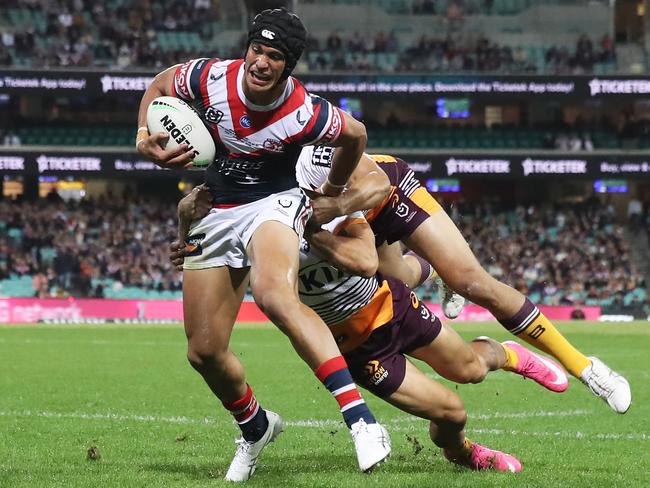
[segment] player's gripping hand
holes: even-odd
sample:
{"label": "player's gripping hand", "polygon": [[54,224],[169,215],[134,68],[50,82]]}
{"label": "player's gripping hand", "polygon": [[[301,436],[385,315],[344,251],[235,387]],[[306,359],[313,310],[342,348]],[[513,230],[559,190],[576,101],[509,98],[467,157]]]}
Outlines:
{"label": "player's gripping hand", "polygon": [[342,196],[329,196],[318,191],[304,190],[310,200],[313,212],[307,224],[317,227],[329,222],[337,217],[345,215],[345,210],[343,207],[343,203]]}
{"label": "player's gripping hand", "polygon": [[186,144],[182,144],[175,148],[171,149],[163,149],[170,137],[169,133],[159,132],[142,139],[137,142],[136,147],[139,154],[163,168],[179,169],[192,167],[192,161],[195,153],[191,150],[188,150],[189,146]]}
{"label": "player's gripping hand", "polygon": [[169,258],[171,262],[177,271],[183,271],[184,258],[186,255],[186,251],[185,244],[181,241],[177,241],[170,242],[169,251]]}
{"label": "player's gripping hand", "polygon": [[212,208],[212,195],[206,186],[202,184],[196,187],[182,199],[179,201],[177,209],[179,220],[189,222],[203,218],[209,213]]}

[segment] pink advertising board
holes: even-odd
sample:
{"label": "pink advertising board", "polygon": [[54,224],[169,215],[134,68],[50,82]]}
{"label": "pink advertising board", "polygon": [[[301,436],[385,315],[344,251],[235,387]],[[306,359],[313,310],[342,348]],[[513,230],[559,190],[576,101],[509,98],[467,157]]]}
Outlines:
{"label": "pink advertising board", "polygon": [[[102,299],[73,299],[0,298],[0,323],[36,323],[46,321],[76,321],[80,322],[94,320],[143,321],[181,321],[183,316],[182,302],[178,300],[124,300]],[[478,305],[467,305],[457,320],[462,321],[489,321],[494,320],[491,314]],[[244,302],[238,314],[238,321],[250,322],[267,321],[266,317],[253,302]],[[575,307],[567,306],[540,306],[541,311],[551,320],[569,320]],[[582,307],[587,320],[597,320],[600,316],[600,307]],[[432,311],[439,317],[443,316],[439,304],[428,304]]]}

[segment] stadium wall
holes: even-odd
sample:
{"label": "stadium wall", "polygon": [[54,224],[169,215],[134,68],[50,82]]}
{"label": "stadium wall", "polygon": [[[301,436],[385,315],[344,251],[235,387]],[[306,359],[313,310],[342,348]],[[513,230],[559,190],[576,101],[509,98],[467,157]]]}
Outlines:
{"label": "stadium wall", "polygon": [[[156,322],[183,321],[182,300],[122,300],[100,299],[77,299],[73,298],[61,299],[4,298],[0,300],[0,323],[11,323],[78,322]],[[254,302],[243,302],[237,318],[238,322],[265,322],[269,319],[264,315]],[[491,321],[495,318],[486,310],[479,306],[471,304],[464,308],[457,320],[462,321]],[[551,320],[570,320],[577,307],[569,306],[539,306],[540,310]],[[602,314],[599,306],[579,307],[587,320],[598,320]],[[439,317],[444,317],[439,304],[427,303],[428,307]]]}

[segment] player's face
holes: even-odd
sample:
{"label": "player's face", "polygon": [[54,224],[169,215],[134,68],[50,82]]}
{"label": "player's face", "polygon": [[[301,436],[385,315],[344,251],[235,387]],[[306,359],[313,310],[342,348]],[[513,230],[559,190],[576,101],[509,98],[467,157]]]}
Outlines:
{"label": "player's face", "polygon": [[254,42],[252,42],[247,50],[245,61],[245,70],[244,87],[246,95],[254,102],[262,104],[270,103],[280,95],[279,91],[284,88],[284,83],[278,84],[285,67],[285,58],[283,53],[277,49]]}

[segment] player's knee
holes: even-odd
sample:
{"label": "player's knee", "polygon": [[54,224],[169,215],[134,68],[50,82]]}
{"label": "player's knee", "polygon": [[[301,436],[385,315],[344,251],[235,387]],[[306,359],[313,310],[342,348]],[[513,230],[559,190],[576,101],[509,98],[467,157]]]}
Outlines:
{"label": "player's knee", "polygon": [[483,361],[476,355],[471,355],[473,356],[467,358],[467,359],[458,370],[454,372],[454,376],[451,380],[457,383],[466,384],[474,384],[482,382],[485,378],[487,373],[487,369]]}
{"label": "player's knee", "polygon": [[489,305],[494,300],[493,279],[486,271],[477,264],[466,269],[461,269],[456,272],[454,278],[447,283],[453,290],[473,302],[483,306]]}
{"label": "player's knee", "polygon": [[288,322],[288,318],[292,315],[299,300],[296,294],[287,286],[270,286],[262,288],[253,289],[253,295],[256,303],[266,316],[277,325],[281,327]]}
{"label": "player's knee", "polygon": [[224,369],[228,358],[228,349],[220,346],[212,341],[208,340],[193,340],[189,339],[188,344],[187,357],[189,362],[196,371],[203,372]]}
{"label": "player's knee", "polygon": [[452,362],[449,362],[443,370],[440,370],[440,374],[445,378],[456,383],[462,384],[479,383],[483,381],[488,372],[486,364],[471,348],[467,347],[467,350],[461,350],[457,351],[457,355]]}

